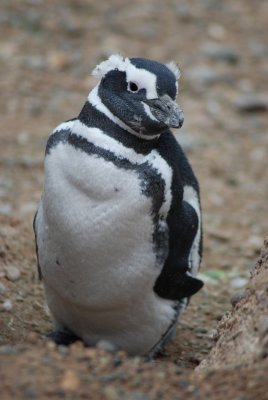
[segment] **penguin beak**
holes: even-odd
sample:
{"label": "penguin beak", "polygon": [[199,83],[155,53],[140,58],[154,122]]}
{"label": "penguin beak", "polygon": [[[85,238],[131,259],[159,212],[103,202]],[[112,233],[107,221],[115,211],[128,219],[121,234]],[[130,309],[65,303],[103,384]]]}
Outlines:
{"label": "penguin beak", "polygon": [[152,99],[144,100],[144,103],[148,105],[152,114],[159,122],[163,123],[167,126],[173,128],[179,128],[183,125],[184,119],[184,114],[176,102],[171,99],[168,95],[164,95],[161,97],[156,99]]}

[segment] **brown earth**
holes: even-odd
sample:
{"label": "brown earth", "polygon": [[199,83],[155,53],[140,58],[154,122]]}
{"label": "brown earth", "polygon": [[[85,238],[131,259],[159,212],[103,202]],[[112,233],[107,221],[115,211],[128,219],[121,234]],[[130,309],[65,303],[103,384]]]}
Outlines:
{"label": "brown earth", "polygon": [[[144,399],[164,398],[215,399],[268,399],[266,335],[267,301],[264,278],[251,280],[246,293],[230,314],[225,313],[231,309],[230,298],[238,300],[240,292],[244,290],[267,231],[268,188],[267,181],[268,160],[267,156],[268,60],[267,34],[268,4],[266,0],[201,0],[197,1],[117,0],[107,2],[85,1],[2,0],[0,7],[0,71],[1,75],[0,188],[0,375],[1,399],[35,398]],[[78,114],[94,81],[88,71],[110,53],[118,51],[127,56],[140,56],[167,62],[174,58],[182,70],[180,102],[185,113],[185,125],[176,135],[186,151],[199,179],[202,192],[205,249],[201,276],[206,282],[205,289],[194,297],[178,328],[177,336],[167,349],[167,355],[149,364],[138,358],[129,358],[123,353],[111,354],[99,349],[85,349],[78,343],[69,348],[55,346],[43,338],[52,326],[45,304],[43,289],[37,278],[32,221],[42,191],[44,146],[50,132],[60,122]],[[213,336],[220,338],[207,361],[203,361],[198,370],[193,370],[207,355],[214,344]],[[249,330],[235,330],[244,319]]]}

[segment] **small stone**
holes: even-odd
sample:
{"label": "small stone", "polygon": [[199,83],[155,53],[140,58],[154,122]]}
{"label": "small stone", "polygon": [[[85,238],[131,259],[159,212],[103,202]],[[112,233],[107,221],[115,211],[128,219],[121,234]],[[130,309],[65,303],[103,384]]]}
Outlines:
{"label": "small stone", "polygon": [[38,398],[36,388],[31,386],[29,387],[23,388],[23,397],[28,399],[30,399],[28,400],[33,399],[33,400]]}
{"label": "small stone", "polygon": [[47,62],[43,56],[33,55],[29,55],[28,53],[28,56],[25,62],[24,61],[25,66],[31,69],[39,70],[43,70],[47,68]]}
{"label": "small stone", "polygon": [[14,346],[8,345],[2,345],[4,346],[0,346],[0,355],[11,355],[16,354],[16,350]]}
{"label": "small stone", "polygon": [[55,70],[61,71],[69,67],[71,63],[71,61],[70,57],[67,53],[63,52],[53,51],[49,53],[48,58],[48,63],[49,67]]}
{"label": "small stone", "polygon": [[262,338],[266,336],[268,333],[268,317],[263,317],[260,322],[259,325],[259,329],[260,335]]}
{"label": "small stone", "polygon": [[251,236],[248,240],[248,246],[254,249],[254,250],[258,250],[258,251],[260,250],[262,246],[264,241],[263,237],[258,236],[254,235],[255,236]]}
{"label": "small stone", "polygon": [[104,387],[104,391],[105,397],[109,400],[118,400],[120,398],[119,395],[118,391],[117,390],[114,386],[110,385],[108,385]]}
{"label": "small stone", "polygon": [[200,334],[206,334],[208,333],[208,329],[203,327],[196,327],[195,329],[194,327],[194,332]]}
{"label": "small stone", "polygon": [[63,377],[60,385],[63,390],[68,392],[69,391],[73,392],[74,391],[78,390],[78,389],[80,385],[80,381],[75,371],[68,369],[70,370],[66,370]]}
{"label": "small stone", "polygon": [[248,283],[248,279],[240,277],[239,277],[232,279],[230,283],[230,286],[235,289],[238,289],[243,287]]}
{"label": "small stone", "polygon": [[26,145],[29,141],[29,133],[25,131],[20,132],[17,136],[17,140],[18,144],[22,145]]}
{"label": "small stone", "polygon": [[230,301],[233,307],[235,307],[241,300],[245,298],[247,294],[246,293],[245,291],[239,291],[241,292],[234,293],[231,297]]}
{"label": "small stone", "polygon": [[13,266],[7,266],[9,267],[5,267],[5,274],[7,279],[13,282],[13,281],[17,281],[20,277],[21,275],[20,271],[17,267]]}
{"label": "small stone", "polygon": [[4,293],[6,290],[6,289],[3,283],[1,281],[0,284],[0,295]]}
{"label": "small stone", "polygon": [[104,375],[100,377],[101,382],[106,383],[114,381],[119,381],[123,379],[124,375],[123,371],[118,371],[120,372],[113,372],[109,374]]}
{"label": "small stone", "polygon": [[175,11],[176,13],[182,21],[188,22],[194,19],[195,17],[190,7],[186,4],[177,4],[175,7]]}
{"label": "small stone", "polygon": [[38,341],[39,336],[38,335],[36,332],[29,332],[29,334],[27,336],[25,341],[28,343],[32,344],[36,344]]}
{"label": "small stone", "polygon": [[219,103],[217,101],[213,100],[209,100],[206,105],[207,110],[209,114],[213,115],[211,116],[219,115],[221,111],[221,107]]}
{"label": "small stone", "polygon": [[232,46],[222,45],[216,43],[212,43],[208,42],[203,45],[202,48],[205,54],[210,58],[215,60],[222,61],[226,62],[230,64],[236,64],[239,60],[239,55],[235,49]]}
{"label": "small stone", "polygon": [[192,87],[195,88],[195,85],[200,86],[200,85],[204,86],[208,86],[220,80],[220,78],[217,72],[213,69],[209,67],[205,66],[199,66],[191,69],[186,73],[186,77]]}
{"label": "small stone", "polygon": [[13,208],[11,204],[9,203],[2,203],[4,204],[0,204],[0,214],[5,215],[11,215],[12,213]]}
{"label": "small stone", "polygon": [[50,340],[46,343],[46,347],[50,350],[55,350],[56,349],[56,345],[55,342],[54,342]]}
{"label": "small stone", "polygon": [[223,26],[222,25],[213,23],[208,26],[208,31],[207,31],[209,36],[213,39],[218,40],[223,40],[226,34],[226,32]]}
{"label": "small stone", "polygon": [[97,348],[103,350],[107,352],[113,353],[116,352],[116,348],[111,342],[104,340],[100,340],[97,344]]}
{"label": "small stone", "polygon": [[68,347],[63,345],[58,345],[57,349],[59,353],[65,356],[71,353],[70,352],[70,351]]}
{"label": "small stone", "polygon": [[3,311],[11,311],[13,307],[12,301],[10,299],[6,299],[2,305],[1,307]]}
{"label": "small stone", "polygon": [[268,99],[261,96],[259,95],[251,94],[245,95],[247,94],[239,96],[235,101],[234,104],[236,108],[239,112],[249,112],[247,113],[254,112],[263,112],[268,111]]}

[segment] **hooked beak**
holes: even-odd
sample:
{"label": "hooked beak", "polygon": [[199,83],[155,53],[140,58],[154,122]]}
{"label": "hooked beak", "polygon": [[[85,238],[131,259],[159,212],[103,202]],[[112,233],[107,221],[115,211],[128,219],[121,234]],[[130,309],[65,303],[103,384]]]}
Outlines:
{"label": "hooked beak", "polygon": [[163,123],[167,126],[173,128],[180,128],[183,124],[184,120],[184,116],[183,112],[179,107],[176,102],[171,99],[168,94],[156,99],[148,99],[143,102],[148,105],[152,114],[158,121]]}

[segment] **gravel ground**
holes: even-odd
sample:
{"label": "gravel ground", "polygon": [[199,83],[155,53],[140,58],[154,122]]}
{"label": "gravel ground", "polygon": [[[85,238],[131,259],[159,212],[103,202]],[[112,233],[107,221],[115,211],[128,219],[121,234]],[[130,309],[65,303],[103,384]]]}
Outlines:
{"label": "gravel ground", "polygon": [[[267,391],[267,357],[250,364],[239,359],[235,368],[231,366],[223,371],[222,367],[194,372],[195,367],[206,357],[213,345],[218,322],[231,308],[230,298],[245,288],[267,232],[267,199],[268,139],[267,130],[268,98],[268,58],[267,33],[268,3],[264,0],[201,0],[197,1],[115,0],[107,2],[63,0],[2,0],[0,7],[0,71],[1,75],[0,188],[0,377],[2,398],[85,398],[146,400],[156,398],[223,399],[264,399]],[[42,191],[44,147],[51,130],[60,122],[77,115],[95,82],[89,73],[96,64],[113,52],[119,52],[127,56],[140,56],[164,62],[176,60],[182,70],[180,103],[185,113],[185,125],[176,135],[189,157],[201,185],[205,245],[201,277],[206,283],[205,288],[194,297],[178,327],[177,336],[167,349],[167,355],[149,364],[138,358],[129,358],[123,353],[110,354],[101,349],[85,349],[78,343],[67,349],[63,347],[56,348],[44,338],[52,326],[45,303],[43,289],[37,278],[32,221]]]}

